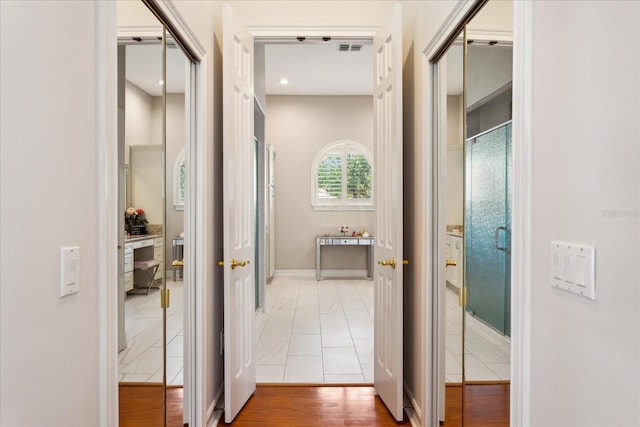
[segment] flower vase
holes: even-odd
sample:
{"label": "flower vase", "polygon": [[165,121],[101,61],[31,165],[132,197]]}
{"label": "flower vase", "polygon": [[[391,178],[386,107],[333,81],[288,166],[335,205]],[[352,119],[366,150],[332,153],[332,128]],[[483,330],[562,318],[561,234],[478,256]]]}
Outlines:
{"label": "flower vase", "polygon": [[146,225],[131,225],[131,229],[130,234],[133,235],[143,235],[147,233],[146,229]]}

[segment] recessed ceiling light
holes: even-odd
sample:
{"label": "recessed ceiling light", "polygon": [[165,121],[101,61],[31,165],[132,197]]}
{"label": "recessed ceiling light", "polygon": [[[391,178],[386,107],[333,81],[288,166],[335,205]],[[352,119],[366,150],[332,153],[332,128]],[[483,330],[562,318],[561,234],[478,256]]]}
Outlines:
{"label": "recessed ceiling light", "polygon": [[159,80],[158,83],[160,85],[164,85],[164,81],[163,80]]}
{"label": "recessed ceiling light", "polygon": [[283,85],[287,85],[289,83],[288,79],[284,78],[283,77],[280,81],[281,84]]}

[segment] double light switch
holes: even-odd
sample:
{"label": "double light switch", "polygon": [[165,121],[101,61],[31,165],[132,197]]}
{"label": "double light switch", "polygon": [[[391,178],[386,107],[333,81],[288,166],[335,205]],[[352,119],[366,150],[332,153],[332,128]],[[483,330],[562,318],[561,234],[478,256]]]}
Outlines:
{"label": "double light switch", "polygon": [[596,299],[595,282],[595,248],[582,245],[552,241],[551,244],[551,285],[558,288],[595,300]]}

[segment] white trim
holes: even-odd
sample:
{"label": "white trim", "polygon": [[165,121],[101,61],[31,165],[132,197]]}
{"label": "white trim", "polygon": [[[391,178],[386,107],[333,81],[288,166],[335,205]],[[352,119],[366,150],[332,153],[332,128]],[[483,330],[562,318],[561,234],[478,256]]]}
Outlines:
{"label": "white trim", "polygon": [[224,383],[222,383],[218,390],[214,399],[210,405],[207,411],[206,418],[207,419],[206,424],[207,427],[214,427],[218,425],[221,420],[222,416],[224,412],[222,409],[216,409],[216,408],[220,402],[224,405],[223,397],[224,387]]}
{"label": "white trim", "polygon": [[377,27],[367,26],[307,26],[283,26],[255,25],[253,26],[248,26],[249,31],[257,41],[264,41],[261,39],[275,39],[292,38],[294,41],[298,36],[311,37],[323,37],[325,36],[343,39],[357,38],[372,39],[377,31]]}
{"label": "white trim", "polygon": [[206,54],[206,50],[203,46],[199,39],[191,29],[189,25],[182,16],[179,11],[173,3],[174,0],[152,0],[156,5],[158,9],[163,11],[178,33],[188,46],[188,47],[195,56],[196,61],[201,62],[203,61]]}
{"label": "white trim", "polygon": [[471,40],[480,41],[496,41],[500,42],[500,46],[507,46],[512,44],[513,40],[513,32],[506,30],[484,29],[475,29],[468,27],[467,30],[467,38]]}
{"label": "white trim", "polygon": [[126,26],[125,25],[117,26],[117,35],[118,39],[125,37],[133,37],[148,36],[161,37],[162,35],[163,29],[162,25],[157,25],[152,25]]}
{"label": "white trim", "polygon": [[473,5],[474,1],[462,0],[458,0],[457,4],[454,7],[441,26],[423,51],[428,61],[433,56],[453,30],[464,17]]}
{"label": "white trim", "polygon": [[97,178],[98,210],[97,261],[98,275],[97,279],[98,299],[98,349],[99,359],[98,372],[99,395],[98,422],[101,427],[115,426],[119,424],[118,395],[118,263],[118,219],[120,215],[118,207],[117,92],[117,59],[116,26],[117,18],[115,2],[96,2],[96,114],[97,118],[96,137],[98,164]]}
{"label": "white trim", "polygon": [[409,420],[413,426],[422,426],[422,410],[420,405],[411,392],[405,381],[404,386],[405,399],[408,399],[412,407],[408,407],[405,403],[405,412],[407,413]]}
{"label": "white trim", "polygon": [[532,100],[534,96],[532,88],[533,74],[533,32],[534,2],[523,2],[515,1],[514,5],[513,96],[513,191],[512,212],[511,323],[511,380],[510,425],[527,427],[531,424],[531,357],[532,251],[530,244],[532,240],[532,144]]}
{"label": "white trim", "polygon": [[[311,172],[311,204],[314,211],[357,211],[374,210],[374,182],[373,178],[375,171],[373,156],[369,150],[364,145],[352,140],[337,140],[328,144],[319,150],[313,161]],[[342,156],[341,161],[342,174],[341,179],[341,189],[342,197],[339,199],[322,199],[317,197],[318,187],[318,167],[320,163],[326,156],[332,153],[340,152]],[[370,168],[371,184],[371,197],[368,199],[351,199],[347,198],[348,172],[346,158],[348,154],[363,154],[368,163]]]}
{"label": "white trim", "polygon": [[[173,171],[173,205],[176,211],[184,211],[186,193],[180,194],[180,168],[182,164],[186,165],[185,160],[185,146],[179,152],[174,162]],[[184,188],[186,191],[187,179],[187,173],[185,170],[184,183]],[[185,96],[185,104],[188,104],[188,101]],[[189,133],[185,130],[185,134]],[[188,137],[186,140],[189,141]],[[190,66],[189,69],[190,72]]]}

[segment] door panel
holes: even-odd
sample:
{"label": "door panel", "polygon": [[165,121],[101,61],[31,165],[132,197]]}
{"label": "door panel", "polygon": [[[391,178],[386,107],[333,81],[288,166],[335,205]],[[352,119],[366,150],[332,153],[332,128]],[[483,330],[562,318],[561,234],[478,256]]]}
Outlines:
{"label": "door panel", "polygon": [[508,162],[511,143],[511,122],[466,141],[465,155],[467,168],[465,202],[465,234],[467,238],[466,255],[466,285],[468,289],[468,302],[467,311],[505,335],[510,335],[509,320],[510,305],[508,300],[510,285],[510,203],[511,187],[509,183],[509,173]]}
{"label": "door panel", "polygon": [[224,244],[224,276],[225,394],[225,422],[231,422],[255,390],[254,325],[255,298],[253,213],[254,209],[253,188],[254,184],[253,109],[253,39],[244,25],[234,16],[230,5],[225,4],[223,11],[223,95],[224,113],[223,136],[224,164],[223,168],[224,190],[223,200]]}
{"label": "door panel", "polygon": [[376,391],[397,421],[403,419],[403,335],[402,330],[403,315],[402,308],[403,284],[402,221],[403,217],[402,182],[402,24],[401,5],[395,5],[388,27],[380,29],[374,39],[375,82],[374,95],[374,142],[376,169],[376,183],[375,188],[377,201],[375,251],[378,262],[374,271],[375,302],[374,365],[374,379]]}

